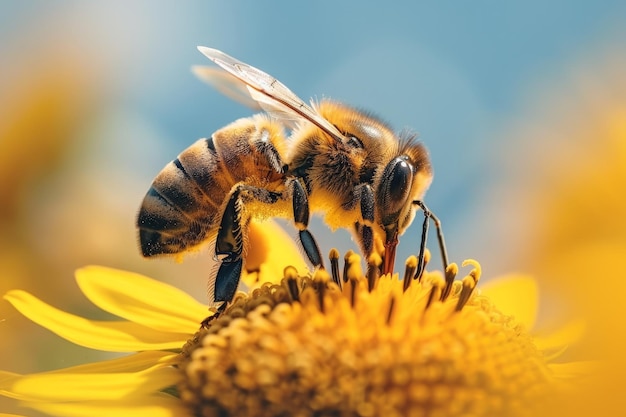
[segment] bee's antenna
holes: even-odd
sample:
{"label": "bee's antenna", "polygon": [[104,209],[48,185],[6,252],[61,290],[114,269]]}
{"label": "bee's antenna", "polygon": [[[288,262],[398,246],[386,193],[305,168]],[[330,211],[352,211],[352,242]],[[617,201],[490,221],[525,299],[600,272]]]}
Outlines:
{"label": "bee's antenna", "polygon": [[418,264],[416,272],[413,279],[419,279],[423,272],[425,262],[424,261],[424,253],[425,253],[427,237],[429,228],[429,219],[432,219],[436,227],[439,246],[443,264],[443,270],[446,271],[448,266],[448,259],[446,246],[440,220],[428,208],[421,200],[416,200],[412,202],[421,208],[424,214],[424,219],[422,229],[422,233],[418,258]]}

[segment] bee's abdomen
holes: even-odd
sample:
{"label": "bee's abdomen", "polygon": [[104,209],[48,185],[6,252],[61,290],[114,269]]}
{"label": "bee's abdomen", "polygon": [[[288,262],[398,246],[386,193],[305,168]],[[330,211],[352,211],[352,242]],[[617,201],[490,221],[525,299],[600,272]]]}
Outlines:
{"label": "bee's abdomen", "polygon": [[180,253],[201,243],[215,232],[219,210],[223,201],[233,185],[221,166],[212,139],[208,138],[199,140],[180,154],[178,158],[171,162],[159,173],[145,197],[138,216],[138,224],[141,249],[144,256]]}
{"label": "bee's abdomen", "polygon": [[192,248],[215,235],[221,219],[222,206],[235,185],[242,182],[258,187],[276,191],[273,187],[280,187],[284,178],[282,157],[277,146],[284,141],[280,128],[264,116],[257,115],[250,118],[240,119],[214,133],[211,138],[200,139],[184,151],[164,168],[155,179],[142,204],[138,218],[138,225],[141,249],[144,256],[179,253]]}

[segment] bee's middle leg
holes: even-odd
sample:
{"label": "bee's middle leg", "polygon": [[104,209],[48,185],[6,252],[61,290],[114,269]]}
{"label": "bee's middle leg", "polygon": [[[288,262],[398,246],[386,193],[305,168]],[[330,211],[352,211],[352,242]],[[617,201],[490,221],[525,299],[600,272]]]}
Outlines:
{"label": "bee's middle leg", "polygon": [[367,264],[368,271],[366,275],[371,276],[375,272],[371,268],[378,268],[369,261],[370,256],[375,252],[374,245],[374,234],[372,228],[375,218],[375,203],[373,190],[369,184],[361,184],[355,188],[355,195],[357,195],[361,213],[361,221],[357,221],[354,225],[354,234]]}
{"label": "bee's middle leg", "polygon": [[294,220],[295,225],[298,230],[298,238],[302,248],[310,263],[315,267],[324,268],[323,262],[318,245],[315,239],[308,229],[308,225],[310,216],[308,198],[306,191],[299,180],[294,178],[288,181],[288,185],[292,199],[293,206]]}
{"label": "bee's middle leg", "polygon": [[355,193],[358,197],[358,201],[360,208],[362,221],[356,222],[354,226],[355,233],[361,250],[366,259],[374,252],[374,239],[372,227],[371,227],[374,221],[374,196],[372,188],[369,184],[363,184],[355,187]]}

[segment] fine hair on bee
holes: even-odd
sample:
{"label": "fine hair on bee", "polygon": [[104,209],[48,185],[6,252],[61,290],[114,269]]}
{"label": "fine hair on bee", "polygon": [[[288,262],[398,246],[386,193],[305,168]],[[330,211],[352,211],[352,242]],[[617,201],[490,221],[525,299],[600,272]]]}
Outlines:
{"label": "fine hair on bee", "polygon": [[198,47],[201,52],[224,71],[218,73],[215,67],[194,67],[194,72],[201,78],[216,85],[228,95],[266,112],[237,120],[213,133],[210,137],[200,139],[183,151],[157,175],[143,200],[137,219],[141,252],[144,256],[179,255],[210,241],[218,267],[209,279],[209,303],[222,309],[234,296],[244,269],[249,222],[275,217],[291,219],[297,230],[297,240],[309,264],[315,268],[325,268],[318,244],[308,228],[311,212],[318,212],[331,229],[344,228],[350,230],[365,260],[375,253],[382,258],[378,273],[385,274],[393,272],[398,239],[410,225],[418,209],[424,214],[415,279],[422,275],[429,222],[434,221],[445,271],[448,261],[440,220],[427,208],[422,199],[434,176],[427,150],[413,135],[396,133],[376,116],[326,98],[317,103],[307,104],[275,78],[216,49]]}

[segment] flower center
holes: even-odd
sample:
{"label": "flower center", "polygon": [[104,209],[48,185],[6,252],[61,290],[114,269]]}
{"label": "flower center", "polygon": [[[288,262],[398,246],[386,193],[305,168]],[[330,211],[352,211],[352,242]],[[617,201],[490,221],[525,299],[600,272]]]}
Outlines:
{"label": "flower center", "polygon": [[183,350],[181,369],[185,380],[179,387],[181,398],[198,416],[301,416],[510,415],[520,412],[522,404],[536,404],[543,396],[552,378],[544,360],[522,327],[495,308],[487,298],[471,294],[480,276],[480,267],[474,260],[467,263],[475,268],[461,280],[455,280],[458,269],[453,263],[443,276],[428,272],[414,278],[416,260],[409,257],[403,281],[387,275],[380,278],[376,272],[380,259],[370,258],[366,274],[362,272],[358,255],[348,253],[341,275],[336,251],[331,254],[331,274],[319,270],[311,277],[300,277],[293,268],[287,268],[280,284],[267,284],[247,295],[238,295],[230,306],[196,334]]}

